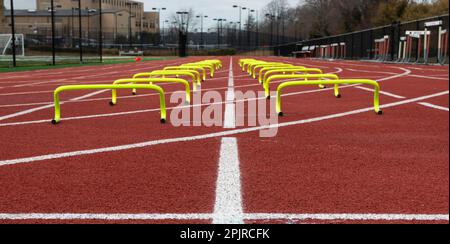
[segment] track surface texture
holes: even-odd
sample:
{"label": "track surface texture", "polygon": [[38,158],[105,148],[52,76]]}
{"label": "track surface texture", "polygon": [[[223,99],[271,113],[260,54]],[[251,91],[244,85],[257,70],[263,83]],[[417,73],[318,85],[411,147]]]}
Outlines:
{"label": "track surface texture", "polygon": [[[239,57],[214,57],[222,60],[224,66],[214,77],[201,84],[201,95],[213,90],[222,97],[222,101],[205,101],[201,104],[189,105],[190,125],[201,121],[193,115],[194,108],[201,112],[210,111],[212,105],[220,114],[220,123],[214,126],[172,126],[169,116],[178,103],[170,103],[170,95],[184,91],[178,84],[160,84],[167,94],[168,124],[159,123],[159,97],[150,91],[139,91],[135,97],[128,91],[119,91],[118,106],[110,107],[110,91],[75,91],[62,94],[62,122],[55,126],[50,123],[53,116],[53,91],[57,86],[72,84],[110,84],[117,79],[130,77],[136,73],[161,69],[168,66],[214,58],[209,56],[192,58],[90,67],[69,68],[0,74],[0,223],[245,223],[268,224],[336,223],[349,224],[359,223],[428,224],[449,223],[449,66],[398,65],[351,61],[333,61],[271,57],[255,58],[270,61],[281,61],[323,70],[343,78],[365,78],[380,81],[383,116],[376,115],[371,108],[373,95],[370,87],[362,85],[341,86],[342,98],[336,99],[331,88],[321,89],[311,86],[285,89],[282,99],[284,116],[279,118],[277,136],[269,138],[260,137],[260,125],[236,125],[236,118],[248,119],[252,114],[236,114],[233,94],[240,92],[262,92],[261,85],[241,70],[238,64]],[[269,110],[268,101],[261,96],[258,100]],[[274,90],[279,83],[273,83],[270,90]],[[268,117],[275,111],[265,111]]]}

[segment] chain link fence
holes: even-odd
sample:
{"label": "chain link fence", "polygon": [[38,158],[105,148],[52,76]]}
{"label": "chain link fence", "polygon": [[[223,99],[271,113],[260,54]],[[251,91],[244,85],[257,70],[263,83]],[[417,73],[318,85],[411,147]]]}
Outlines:
{"label": "chain link fence", "polygon": [[[274,53],[278,55],[288,56],[326,58],[334,58],[366,60],[373,60],[397,62],[438,63],[448,63],[448,39],[449,15],[443,15],[430,18],[407,22],[402,23],[398,22],[390,25],[366,30],[334,36],[289,43],[290,44],[280,45],[274,48]],[[433,23],[429,26],[425,26],[428,24]]]}

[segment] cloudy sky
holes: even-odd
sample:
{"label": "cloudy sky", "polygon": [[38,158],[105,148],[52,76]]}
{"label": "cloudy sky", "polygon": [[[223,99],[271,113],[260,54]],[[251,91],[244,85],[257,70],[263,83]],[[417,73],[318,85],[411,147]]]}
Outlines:
{"label": "cloudy sky", "polygon": [[[162,13],[162,19],[168,19],[171,13],[175,12],[178,10],[193,8],[197,14],[203,13],[206,15],[210,16],[210,19],[217,18],[225,18],[231,21],[237,21],[239,17],[237,10],[232,8],[233,5],[237,4],[254,9],[262,9],[271,0],[136,0],[144,3],[146,10],[150,10],[154,7],[165,7],[168,9],[166,13]],[[15,8],[28,9],[35,8],[35,0],[14,0]],[[288,0],[290,5],[296,5],[300,0]],[[9,0],[5,0],[5,4],[8,9],[9,6]],[[212,22],[208,21],[205,25],[212,25]]]}

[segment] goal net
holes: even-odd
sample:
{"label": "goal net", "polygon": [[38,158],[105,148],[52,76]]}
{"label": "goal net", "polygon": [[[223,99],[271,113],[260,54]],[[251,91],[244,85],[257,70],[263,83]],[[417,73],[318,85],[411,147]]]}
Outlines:
{"label": "goal net", "polygon": [[13,51],[13,45],[15,45],[16,52],[16,56],[17,55],[25,56],[24,43],[24,35],[22,34],[15,34],[15,43],[13,40],[12,34],[0,34],[0,56],[12,55]]}

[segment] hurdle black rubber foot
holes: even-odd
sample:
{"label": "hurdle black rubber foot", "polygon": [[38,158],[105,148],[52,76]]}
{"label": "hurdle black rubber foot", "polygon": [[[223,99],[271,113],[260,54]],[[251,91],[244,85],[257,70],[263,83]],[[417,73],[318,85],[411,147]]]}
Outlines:
{"label": "hurdle black rubber foot", "polygon": [[57,121],[53,119],[51,122],[53,125],[57,125],[59,123]]}
{"label": "hurdle black rubber foot", "polygon": [[269,100],[271,99],[271,96],[267,96],[266,99]]}
{"label": "hurdle black rubber foot", "polygon": [[336,96],[336,98],[341,98],[342,97],[340,93],[339,95]]}
{"label": "hurdle black rubber foot", "polygon": [[137,95],[137,93],[136,92],[132,92],[132,95]]}
{"label": "hurdle black rubber foot", "polygon": [[115,102],[114,104],[111,100],[109,103],[110,106],[115,106]]}
{"label": "hurdle black rubber foot", "polygon": [[278,115],[279,117],[283,117],[284,115],[284,113],[283,112],[279,112]]}
{"label": "hurdle black rubber foot", "polygon": [[382,112],[381,110],[376,113],[378,115],[383,115],[383,110]]}
{"label": "hurdle black rubber foot", "polygon": [[166,119],[162,119],[160,120],[161,124],[165,124],[166,123]]}

